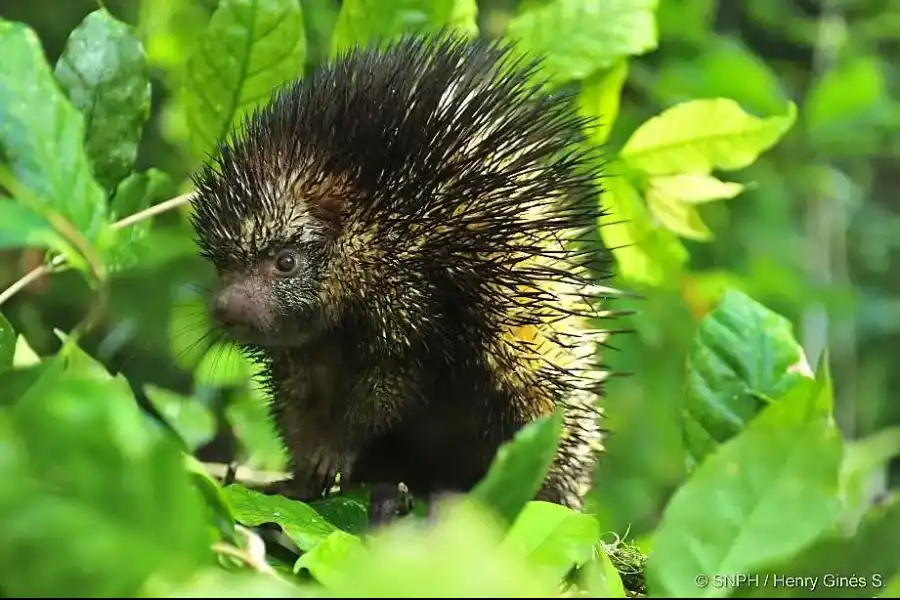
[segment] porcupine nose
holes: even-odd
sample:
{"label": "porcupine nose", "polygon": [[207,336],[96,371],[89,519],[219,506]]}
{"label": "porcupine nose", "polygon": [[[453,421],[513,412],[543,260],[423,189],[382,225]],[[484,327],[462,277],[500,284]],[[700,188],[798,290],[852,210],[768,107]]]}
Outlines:
{"label": "porcupine nose", "polygon": [[221,290],[213,303],[213,317],[221,324],[225,326],[235,326],[247,324],[252,316],[251,306],[252,299],[248,290],[242,286],[232,285]]}

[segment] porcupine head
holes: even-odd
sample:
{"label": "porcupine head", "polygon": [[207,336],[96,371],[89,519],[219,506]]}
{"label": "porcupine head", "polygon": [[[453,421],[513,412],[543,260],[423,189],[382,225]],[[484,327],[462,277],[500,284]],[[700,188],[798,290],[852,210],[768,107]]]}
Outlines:
{"label": "porcupine head", "polygon": [[557,456],[539,497],[578,508],[590,482],[601,440],[597,402],[604,373],[597,359],[605,292],[596,284],[606,258],[582,239],[596,229],[601,212],[598,161],[582,140],[586,124],[565,95],[544,93],[535,83],[538,63],[515,57],[510,46],[443,34],[351,50],[308,77],[277,91],[270,102],[252,114],[195,178],[194,224],[201,253],[217,267],[222,284],[211,304],[216,321],[259,362],[271,391],[273,412],[291,457],[294,476],[311,495],[330,484],[337,473],[352,479],[406,481],[415,489],[467,488],[483,476],[498,446],[531,420],[562,406],[565,421]]}

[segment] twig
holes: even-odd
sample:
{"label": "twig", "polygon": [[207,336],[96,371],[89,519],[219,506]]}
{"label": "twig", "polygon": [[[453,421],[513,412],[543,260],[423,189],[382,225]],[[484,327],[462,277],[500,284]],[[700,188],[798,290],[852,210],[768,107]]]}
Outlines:
{"label": "twig", "polygon": [[190,199],[193,193],[187,193],[175,197],[152,206],[114,222],[110,227],[115,230],[124,228],[162,213],[167,212],[187,203]]}
{"label": "twig", "polygon": [[[41,265],[31,270],[0,293],[0,307],[9,300],[32,283],[46,275],[61,271],[68,267],[65,263],[64,255],[57,255],[47,264]],[[110,227],[115,230],[119,230],[168,211],[187,203],[191,199],[192,193],[186,193],[157,204],[112,223]]]}

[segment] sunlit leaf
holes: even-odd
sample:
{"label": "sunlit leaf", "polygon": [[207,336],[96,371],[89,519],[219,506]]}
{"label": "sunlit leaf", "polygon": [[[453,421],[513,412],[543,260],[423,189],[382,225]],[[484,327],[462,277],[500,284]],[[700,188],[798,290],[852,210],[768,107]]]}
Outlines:
{"label": "sunlit leaf", "polygon": [[793,124],[796,118],[796,106],[790,103],[786,114],[761,119],[745,112],[735,101],[725,98],[689,100],[676,105],[645,122],[634,132],[621,151],[621,158],[630,166],[653,175],[680,174],[709,174],[713,169],[730,170],[745,168],[776,143]]}
{"label": "sunlit leaf", "polygon": [[523,50],[532,55],[544,57],[546,75],[558,81],[579,80],[587,77],[599,69],[607,68],[623,57],[647,53],[657,48],[657,34],[655,15],[658,0],[552,0],[526,8],[509,22],[505,35],[517,41]]}
{"label": "sunlit leaf", "polygon": [[414,32],[423,33],[433,33],[444,28],[468,35],[477,33],[477,4],[475,0],[344,0],[332,35],[332,54],[335,55],[357,44],[366,45],[373,42],[383,43],[397,38],[401,35]]}

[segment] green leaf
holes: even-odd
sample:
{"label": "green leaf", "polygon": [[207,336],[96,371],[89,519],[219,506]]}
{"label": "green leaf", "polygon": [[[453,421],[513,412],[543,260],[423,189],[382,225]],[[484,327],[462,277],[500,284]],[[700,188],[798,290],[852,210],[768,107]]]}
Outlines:
{"label": "green leaf", "polygon": [[13,365],[13,360],[15,355],[16,341],[16,332],[11,324],[1,312],[0,315],[0,373]]}
{"label": "green leaf", "polygon": [[332,55],[336,55],[357,44],[366,44],[376,41],[383,43],[393,40],[406,33],[432,33],[444,28],[471,35],[478,34],[476,19],[478,3],[474,0],[344,0],[332,34]]}
{"label": "green leaf", "polygon": [[244,384],[253,374],[253,368],[250,362],[237,345],[231,343],[223,342],[213,345],[206,353],[195,371],[195,380],[197,384],[212,387]]}
{"label": "green leaf", "polygon": [[718,0],[665,0],[660,2],[657,14],[661,39],[666,40],[684,41],[698,45],[702,45],[706,40],[714,22],[718,6]]}
{"label": "green leaf", "polygon": [[593,516],[575,512],[563,506],[539,501],[533,501],[526,505],[511,526],[503,542],[503,547],[515,555],[520,556],[533,568],[540,571],[543,577],[561,580],[575,567],[579,567],[590,561],[600,537],[599,524]]}
{"label": "green leaf", "polygon": [[[806,589],[803,597],[848,598],[875,597],[883,592],[889,578],[900,573],[900,538],[897,534],[900,529],[900,501],[895,500],[886,506],[874,508],[867,513],[858,532],[851,537],[843,537],[836,534],[828,535],[795,558],[773,570],[768,570],[757,575],[757,581],[768,584],[740,588],[733,597],[797,597],[797,585],[784,585],[788,581],[802,581],[815,583],[815,590]],[[885,598],[897,596],[880,595]]]}
{"label": "green leaf", "polygon": [[659,194],[655,188],[650,188],[647,193],[646,198],[647,205],[652,215],[665,227],[679,236],[697,241],[708,241],[713,239],[713,233],[703,221],[696,207],[673,199],[664,195]]}
{"label": "green leaf", "polygon": [[140,37],[144,42],[148,61],[151,65],[161,67],[166,75],[170,76],[183,66],[184,60],[196,39],[197,32],[202,30],[208,24],[212,10],[206,7],[215,3],[192,0],[167,0],[163,2],[152,0],[145,0],[139,3],[138,26]]}
{"label": "green leaf", "polygon": [[50,206],[89,239],[95,238],[105,223],[105,193],[94,179],[83,147],[84,131],[82,117],[61,92],[46,61],[39,39],[26,25],[0,20],[0,103],[0,148],[17,181],[31,197]]}
{"label": "green leaf", "polygon": [[698,463],[717,446],[740,432],[771,399],[782,396],[801,380],[813,378],[801,347],[794,337],[792,325],[789,321],[738,290],[731,289],[725,292],[719,305],[699,323],[688,363],[688,380],[682,413],[687,449]]}
{"label": "green leaf", "polygon": [[126,386],[113,379],[97,377],[95,373],[56,369],[46,371],[16,404],[0,413],[0,478],[17,484],[0,487],[0,525],[4,533],[0,546],[0,586],[7,595],[22,597],[135,597],[149,577],[177,580],[211,559],[203,507],[184,467],[180,450],[162,430],[142,413]]}
{"label": "green leaf", "polygon": [[[119,183],[110,204],[110,219],[116,221],[135,214],[175,195],[176,187],[169,174],[155,168],[151,168],[144,172],[133,172]],[[137,264],[145,257],[138,254],[136,243],[146,238],[151,230],[151,219],[143,219],[115,232],[114,243],[109,246],[109,261],[117,270]]]}
{"label": "green leaf", "polygon": [[844,527],[853,532],[865,513],[869,502],[871,478],[877,470],[887,469],[887,463],[900,455],[900,425],[878,431],[865,438],[849,442],[846,451],[841,476],[841,486],[844,496]]}
{"label": "green leaf", "polygon": [[890,102],[882,64],[877,56],[859,56],[842,62],[835,68],[824,73],[811,89],[807,98],[804,114],[811,142],[844,153],[847,145],[853,146],[851,152],[863,154],[877,149],[877,127],[888,125]]}
{"label": "green leaf", "polygon": [[517,41],[520,48],[532,55],[545,57],[543,67],[547,75],[558,82],[584,79],[596,71],[610,67],[618,60],[624,57],[644,54],[657,48],[655,13],[658,0],[552,0],[521,12],[508,23],[505,36]]}
{"label": "green leaf", "polygon": [[585,568],[581,581],[583,586],[587,588],[591,597],[600,598],[627,598],[621,575],[612,562],[605,548],[601,547],[601,549],[595,552],[593,559]]}
{"label": "green leaf", "polygon": [[377,532],[367,540],[365,552],[350,552],[342,571],[349,574],[332,583],[328,591],[330,597],[414,598],[427,597],[458,598],[547,598],[556,594],[558,582],[530,569],[527,563],[502,549],[502,528],[491,511],[487,511],[479,504],[464,498],[461,502],[440,503],[433,522],[426,527],[408,520]]}
{"label": "green leaf", "polygon": [[209,152],[215,152],[218,144],[227,140],[233,129],[251,110],[268,101],[277,88],[302,75],[305,58],[305,36],[300,5],[296,0],[221,0],[206,29],[201,32],[196,46],[188,59],[185,86],[186,117],[191,126],[191,148],[195,159],[203,160]]}
{"label": "green leaf", "polygon": [[511,441],[501,445],[493,460],[487,473],[470,493],[471,497],[491,508],[508,523],[512,523],[526,504],[535,498],[555,457],[562,425],[562,413],[556,410],[552,415],[542,417],[524,426]]}
{"label": "green leaf", "polygon": [[597,125],[589,132],[591,141],[596,144],[604,144],[607,140],[618,115],[621,91],[627,77],[628,67],[626,60],[620,60],[610,69],[590,76],[582,85],[579,101],[581,113],[595,119]]}
{"label": "green leaf", "polygon": [[364,490],[354,490],[350,492],[343,492],[338,495],[311,502],[310,505],[330,523],[348,533],[356,535],[362,534],[368,530],[369,526],[368,512],[369,500],[369,493]]}
{"label": "green leaf", "polygon": [[264,387],[256,380],[252,380],[245,391],[236,395],[226,409],[226,417],[241,447],[241,453],[244,457],[243,461],[248,467],[269,470],[282,470],[287,463],[287,453],[276,428],[271,414],[268,409],[268,400]]}
{"label": "green leaf", "polygon": [[346,578],[353,576],[352,571],[346,568],[348,561],[357,559],[363,550],[362,541],[357,536],[349,534],[343,531],[335,531],[314,547],[311,552],[306,553],[299,557],[294,566],[295,573],[305,569],[321,584],[327,587],[334,587],[346,582]]}
{"label": "green leaf", "polygon": [[55,72],[56,78],[74,106],[84,115],[85,131],[85,148],[95,179],[108,190],[113,190],[118,182],[131,171],[136,157],[143,126],[150,113],[151,90],[148,67],[142,44],[130,26],[118,20],[102,8],[89,14],[71,34],[57,63]]}
{"label": "green leaf", "polygon": [[647,205],[654,217],[670,230],[682,237],[699,241],[710,241],[714,235],[703,220],[694,204],[732,198],[743,190],[742,184],[723,182],[710,175],[661,175],[650,178],[646,195]]}
{"label": "green leaf", "polygon": [[678,202],[696,204],[734,198],[744,190],[744,186],[738,183],[724,182],[711,175],[676,174],[678,175],[663,175],[651,177],[648,183],[648,194]]}
{"label": "green leaf", "polygon": [[0,198],[0,249],[17,248],[57,248],[65,244],[63,239],[49,224],[41,215],[25,204],[6,198]]}
{"label": "green leaf", "polygon": [[[688,54],[677,53],[660,55],[659,77],[653,82],[653,93],[661,99],[663,106],[690,99],[723,97],[733,99],[749,112],[759,114],[772,114],[782,110],[788,97],[778,73],[772,65],[749,49],[743,41],[726,34],[710,37],[704,44]],[[677,7],[675,0],[667,0],[660,5],[661,12],[666,7]],[[735,78],[734,73],[741,73]]]}
{"label": "green leaf", "polygon": [[637,191],[627,179],[621,176],[608,178],[606,188],[601,201],[609,214],[600,225],[600,234],[606,247],[611,248],[616,259],[620,276],[635,282],[655,287],[677,278],[688,258],[687,251],[678,238],[669,230],[655,224]]}
{"label": "green leaf", "polygon": [[183,585],[166,587],[155,591],[147,597],[176,598],[196,598],[200,599],[219,598],[292,598],[317,597],[316,590],[308,590],[286,579],[251,571],[231,572],[218,567],[210,567],[197,573],[191,581]]}
{"label": "green leaf", "polygon": [[24,336],[20,334],[17,338],[13,363],[14,367],[27,367],[35,365],[41,362],[40,358],[31,347]]}
{"label": "green leaf", "polygon": [[745,168],[754,162],[760,154],[774,146],[793,124],[796,118],[796,105],[789,103],[787,114],[761,119],[746,113],[736,101],[726,98],[692,100],[678,104],[645,122],[634,132],[621,151],[620,156],[630,167],[655,175],[678,174],[709,174],[713,169],[734,170]]}
{"label": "green leaf", "polygon": [[698,594],[702,597],[723,597],[731,591],[725,585],[711,585],[701,589],[695,584],[699,575],[711,577],[749,572],[785,561],[834,527],[840,510],[838,483],[842,454],[842,440],[830,414],[831,402],[826,381],[803,378],[790,391],[763,410],[740,435],[725,443],[709,456],[669,501],[655,535],[646,570],[650,596],[683,597]]}
{"label": "green leaf", "polygon": [[198,399],[181,395],[168,390],[151,385],[145,385],[144,391],[155,408],[166,421],[175,430],[191,452],[196,450],[211,440],[215,434],[216,428],[215,418],[207,406],[201,403]]}
{"label": "green leaf", "polygon": [[309,552],[337,529],[329,523],[311,507],[307,504],[278,495],[269,495],[254,491],[240,485],[233,484],[223,488],[223,495],[237,521],[248,527],[254,527],[266,523],[274,523],[280,526],[285,533],[297,546],[302,552]]}

